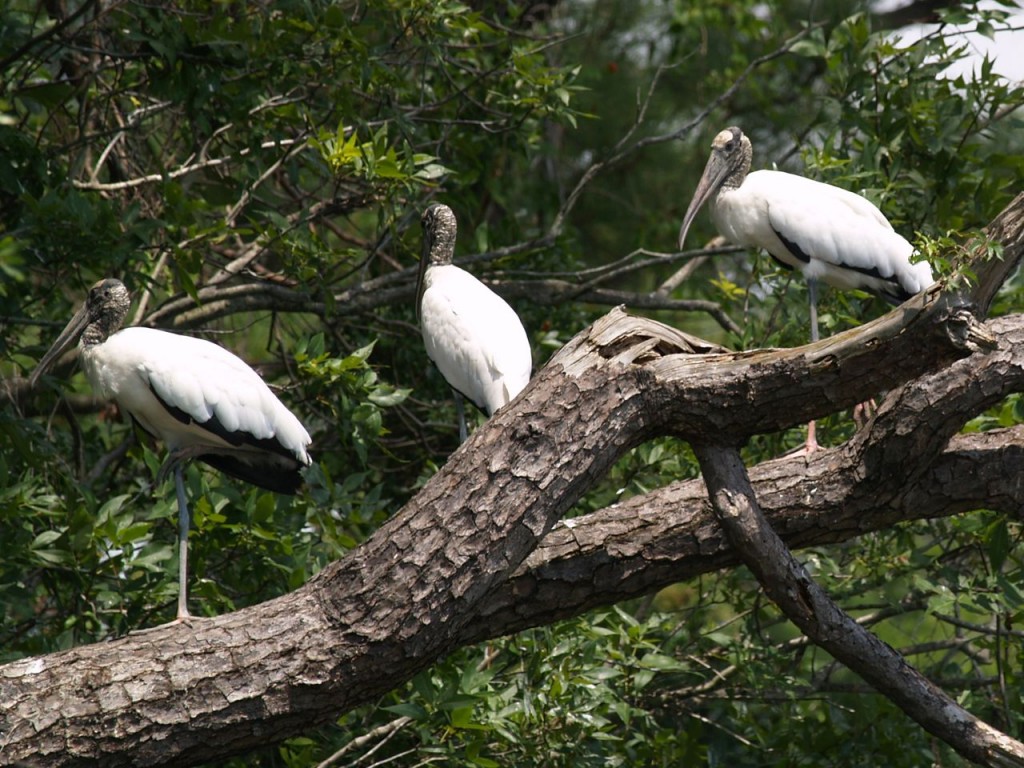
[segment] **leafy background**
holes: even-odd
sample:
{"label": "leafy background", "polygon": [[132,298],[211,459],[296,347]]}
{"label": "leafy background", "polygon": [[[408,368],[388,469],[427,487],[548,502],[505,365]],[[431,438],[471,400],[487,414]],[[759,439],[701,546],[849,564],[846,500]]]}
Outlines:
{"label": "leafy background", "polygon": [[[421,211],[433,200],[449,203],[460,218],[459,259],[510,299],[528,328],[536,365],[616,302],[736,348],[800,345],[807,338],[806,288],[760,255],[730,248],[712,258],[673,251],[678,227],[715,132],[739,124],[755,142],[755,167],[780,167],[861,191],[945,271],[951,254],[1010,201],[1024,172],[1020,85],[999,77],[985,58],[971,75],[942,75],[966,50],[954,24],[969,22],[988,35],[1009,27],[1003,6],[951,6],[914,44],[899,43],[900,14],[872,12],[860,3],[568,0],[545,4],[406,0],[167,3],[9,0],[0,12],[0,368],[8,399],[0,415],[0,662],[87,643],[171,619],[176,596],[175,507],[172,484],[154,485],[163,449],[138,433],[67,364],[30,393],[23,380],[94,281],[117,275],[136,295],[132,321],[215,339],[256,366],[313,433],[316,462],[299,497],[276,497],[193,465],[186,475],[194,510],[192,608],[217,615],[290,591],[359,543],[428,479],[457,444],[453,404],[422,350],[412,305]],[[958,765],[958,758],[800,637],[741,568],[668,588],[657,594],[454,654],[376,704],[340,717],[335,725],[228,763],[241,766],[408,765]],[[978,715],[1020,739],[1022,703],[1020,523],[980,509],[957,518],[902,527],[800,555],[840,602]],[[577,514],[698,472],[687,446],[667,438],[637,448],[578,506]],[[820,310],[823,332],[832,333],[885,310],[868,295],[827,291]],[[801,443],[798,431],[752,440],[744,457],[751,464]],[[968,426],[983,429],[1021,422],[1021,401],[1014,396]],[[825,443],[838,443],[853,431],[847,413],[819,427]],[[1017,277],[999,295],[996,312],[1020,309]],[[715,232],[702,214],[690,243],[709,243]]]}

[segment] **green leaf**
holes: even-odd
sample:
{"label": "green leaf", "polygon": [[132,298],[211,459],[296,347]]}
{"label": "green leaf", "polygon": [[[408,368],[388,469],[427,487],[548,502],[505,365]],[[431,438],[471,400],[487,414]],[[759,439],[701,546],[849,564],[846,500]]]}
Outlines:
{"label": "green leaf", "polygon": [[382,709],[389,712],[418,721],[427,721],[429,718],[425,709],[419,705],[412,703],[399,703],[399,704],[384,706]]}
{"label": "green leaf", "polygon": [[34,549],[45,547],[59,540],[64,534],[66,529],[60,530],[50,530],[42,532],[33,539],[31,546]]}
{"label": "green leaf", "polygon": [[1011,548],[1009,530],[1005,519],[1000,519],[993,523],[986,533],[988,552],[992,570],[997,572],[1001,570]]}

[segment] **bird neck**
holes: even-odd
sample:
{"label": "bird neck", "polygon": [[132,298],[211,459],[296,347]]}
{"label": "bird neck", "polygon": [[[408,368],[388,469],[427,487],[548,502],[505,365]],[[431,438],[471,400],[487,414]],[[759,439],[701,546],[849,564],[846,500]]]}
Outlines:
{"label": "bird neck", "polygon": [[429,256],[429,262],[430,266],[443,266],[451,264],[454,256],[455,236],[454,230],[441,229],[435,233],[435,238],[431,245]]}
{"label": "bird neck", "polygon": [[432,222],[429,240],[429,262],[431,266],[438,266],[450,264],[453,260],[457,231],[457,224],[453,214],[447,209],[437,213]]}
{"label": "bird neck", "polygon": [[91,316],[81,335],[79,345],[83,349],[104,343],[109,337],[122,328],[127,312],[127,304],[119,302],[101,307],[97,313]]}
{"label": "bird neck", "polygon": [[737,189],[742,185],[750,170],[752,162],[752,144],[744,134],[741,138],[740,151],[731,158],[730,170],[720,186],[720,191],[732,191]]}
{"label": "bird neck", "polygon": [[106,341],[110,334],[101,320],[92,320],[84,329],[81,335],[79,343],[80,348],[85,349],[101,344]]}

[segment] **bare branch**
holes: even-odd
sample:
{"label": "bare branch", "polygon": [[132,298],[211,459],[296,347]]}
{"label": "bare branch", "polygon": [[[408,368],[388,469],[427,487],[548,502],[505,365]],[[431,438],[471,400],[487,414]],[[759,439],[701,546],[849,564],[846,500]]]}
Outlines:
{"label": "bare branch", "polygon": [[[253,152],[252,148],[247,147],[239,150],[236,155],[217,158],[206,158],[163,173],[155,173],[122,181],[105,183],[89,181],[72,180],[72,184],[77,188],[94,191],[117,191],[182,177],[198,171],[210,169],[234,162],[240,158],[248,156]],[[270,149],[282,146],[303,145],[306,140],[305,136],[289,139],[283,139],[263,142],[258,149]]]}

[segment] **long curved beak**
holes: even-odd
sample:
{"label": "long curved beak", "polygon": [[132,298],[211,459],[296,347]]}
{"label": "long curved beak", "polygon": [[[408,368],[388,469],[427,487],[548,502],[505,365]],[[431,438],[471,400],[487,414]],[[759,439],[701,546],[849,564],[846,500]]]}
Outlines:
{"label": "long curved beak", "polygon": [[432,246],[432,235],[426,227],[423,232],[421,255],[416,285],[416,312],[417,320],[420,320],[422,296],[424,288],[423,284]]}
{"label": "long curved beak", "polygon": [[34,387],[38,380],[68,348],[76,342],[87,325],[89,318],[87,307],[83,305],[70,321],[50,348],[41,359],[33,371],[29,379],[30,387]]}
{"label": "long curved beak", "polygon": [[713,152],[709,158],[685,215],[679,232],[678,247],[682,251],[687,233],[696,215],[705,202],[716,193],[729,172],[729,166],[718,154]]}

